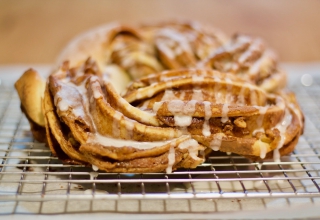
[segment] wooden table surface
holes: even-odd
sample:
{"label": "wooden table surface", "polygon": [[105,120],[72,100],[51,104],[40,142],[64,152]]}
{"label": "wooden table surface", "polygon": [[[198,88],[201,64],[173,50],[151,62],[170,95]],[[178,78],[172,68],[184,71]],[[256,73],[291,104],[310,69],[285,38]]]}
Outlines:
{"label": "wooden table surface", "polygon": [[320,0],[241,0],[237,1],[233,0],[218,1],[208,0],[113,0],[57,0],[53,1],[45,0],[0,0],[0,64],[35,63],[53,63],[61,50],[74,36],[90,28],[113,21],[120,21],[130,23],[137,23],[143,21],[151,21],[168,20],[174,18],[182,18],[191,19],[211,24],[221,29],[228,34],[239,32],[262,37],[268,44],[278,52],[281,61],[292,62],[320,61]]}

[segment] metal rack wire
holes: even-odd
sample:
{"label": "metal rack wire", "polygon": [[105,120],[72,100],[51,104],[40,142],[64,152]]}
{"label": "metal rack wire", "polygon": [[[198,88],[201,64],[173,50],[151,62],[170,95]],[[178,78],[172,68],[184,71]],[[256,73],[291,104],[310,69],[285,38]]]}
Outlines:
{"label": "metal rack wire", "polygon": [[290,89],[294,90],[306,116],[305,134],[300,138],[299,143],[292,155],[282,157],[281,162],[266,161],[262,162],[252,162],[241,156],[224,154],[212,156],[203,164],[194,170],[178,170],[171,174],[152,173],[148,174],[118,174],[99,172],[94,172],[89,168],[78,165],[64,165],[56,157],[52,156],[49,149],[43,144],[33,141],[26,118],[21,114],[19,98],[10,83],[2,82],[0,89],[0,213],[60,213],[85,211],[134,212],[144,213],[153,212],[171,213],[176,212],[208,212],[269,209],[280,205],[288,207],[304,204],[318,204],[320,196],[320,144],[320,101],[320,77],[314,77],[314,82],[312,86],[306,87],[297,83]]}

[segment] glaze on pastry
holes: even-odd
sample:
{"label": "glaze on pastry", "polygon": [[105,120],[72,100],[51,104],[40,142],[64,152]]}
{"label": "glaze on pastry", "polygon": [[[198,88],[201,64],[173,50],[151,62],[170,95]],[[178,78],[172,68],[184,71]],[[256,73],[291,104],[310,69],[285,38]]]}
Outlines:
{"label": "glaze on pastry", "polygon": [[[265,46],[262,40],[242,35],[236,35],[229,39],[219,31],[191,22],[167,22],[153,25],[131,26],[113,24],[90,31],[73,40],[60,55],[55,69],[44,83],[33,70],[27,71],[15,85],[20,97],[23,110],[29,120],[37,140],[47,142],[53,154],[65,162],[91,165],[107,172],[131,172],[135,173],[152,172],[170,172],[178,168],[195,168],[205,160],[205,156],[214,151],[232,152],[256,160],[271,158],[278,161],[280,156],[292,152],[303,130],[303,115],[292,93],[284,92],[286,74],[278,68],[276,58],[273,52]],[[25,94],[26,88],[35,88],[28,99]],[[30,108],[34,102],[42,103],[42,107]],[[34,124],[43,129],[35,133]],[[33,83],[32,79],[38,79],[37,83]]]}

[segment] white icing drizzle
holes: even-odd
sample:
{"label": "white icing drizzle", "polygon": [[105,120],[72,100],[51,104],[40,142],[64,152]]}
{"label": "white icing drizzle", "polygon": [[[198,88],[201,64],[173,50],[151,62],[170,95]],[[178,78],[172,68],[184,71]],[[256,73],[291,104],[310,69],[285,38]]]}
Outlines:
{"label": "white icing drizzle", "polygon": [[95,165],[92,164],[92,168],[94,171],[98,171],[99,169],[99,167]]}
{"label": "white icing drizzle", "polygon": [[244,105],[245,103],[245,99],[244,95],[246,88],[245,86],[242,86],[240,91],[238,95],[236,104],[239,105]]}
{"label": "white icing drizzle", "polygon": [[143,96],[142,92],[140,91],[144,89],[143,88],[140,88],[135,91],[137,91],[136,95],[136,99],[141,99]]}
{"label": "white icing drizzle", "polygon": [[77,86],[69,81],[65,80],[65,82],[59,82],[60,87],[59,91],[55,94],[54,99],[54,103],[55,105],[61,112],[70,111],[77,117],[81,117],[81,118],[85,119],[87,114],[84,112],[89,112],[89,106],[86,87],[85,89],[86,80],[79,85]]}
{"label": "white icing drizzle", "polygon": [[263,127],[262,128],[264,117],[269,107],[267,106],[264,107],[259,107],[259,118],[258,116],[256,123],[257,123],[257,127],[259,127],[253,131],[252,133],[254,136],[257,132],[261,132],[265,133],[265,131]]}
{"label": "white icing drizzle", "polygon": [[127,135],[130,140],[133,136],[133,130],[135,126],[134,123],[135,125],[135,121],[128,118],[128,119],[125,124],[126,126]]}
{"label": "white icing drizzle", "polygon": [[196,107],[197,100],[191,100],[184,104],[184,102],[180,100],[173,100],[168,103],[168,109],[174,116],[175,126],[183,127],[191,125],[192,121],[192,115],[194,114]]}
{"label": "white icing drizzle", "polygon": [[276,162],[280,162],[280,157],[281,157],[279,149],[275,149],[273,152],[273,160]]}
{"label": "white icing drizzle", "polygon": [[156,113],[157,113],[161,106],[162,106],[163,102],[155,102],[153,105],[153,112]]}
{"label": "white icing drizzle", "polygon": [[94,180],[94,178],[97,178],[99,174],[98,172],[89,172],[90,178],[90,180]]}
{"label": "white icing drizzle", "polygon": [[205,118],[207,120],[209,120],[210,119],[212,114],[211,107],[211,103],[208,101],[204,101],[203,104],[204,104]]}
{"label": "white icing drizzle", "polygon": [[192,116],[184,115],[174,115],[175,126],[183,127],[190,126],[192,122]]}
{"label": "white icing drizzle", "polygon": [[173,101],[169,101],[167,105],[168,111],[169,111],[173,114],[179,113],[183,112],[184,104],[184,102],[180,100],[171,100]]}
{"label": "white icing drizzle", "polygon": [[196,89],[192,90],[192,100],[203,101],[203,95],[202,90],[201,90]]}
{"label": "white icing drizzle", "polygon": [[263,123],[264,116],[266,113],[269,107],[267,106],[263,107],[259,107],[259,112],[260,116],[257,120],[257,125],[260,127]]}
{"label": "white icing drizzle", "polygon": [[261,141],[262,140],[257,140],[257,144],[259,145],[260,151],[260,158],[263,159],[264,159],[267,153],[268,145],[268,144]]}
{"label": "white icing drizzle", "polygon": [[[168,111],[169,111],[173,114],[182,114],[193,115],[195,111],[195,109],[197,102],[196,100],[191,100],[186,103],[181,100],[170,100],[172,101],[168,101],[167,104]],[[164,102],[159,102],[162,103]]]}
{"label": "white icing drizzle", "polygon": [[[243,86],[244,87],[246,88],[244,89],[249,89],[250,105],[257,105],[258,103],[258,98],[256,92],[257,88],[255,88],[252,84],[248,83],[244,83]],[[244,103],[244,96],[243,98],[243,105]],[[241,89],[241,91],[240,94],[242,91]],[[244,93],[244,90],[243,91]]]}
{"label": "white icing drizzle", "polygon": [[167,29],[163,29],[158,33],[160,37],[164,37],[168,38],[164,41],[168,44],[166,45],[173,47],[174,45],[179,48],[180,45],[180,49],[175,48],[175,53],[169,54],[174,57],[171,58],[173,58],[177,55],[178,55],[183,52],[181,50],[191,53],[192,51],[189,44],[187,39],[182,35],[180,33],[173,29],[165,28]]}
{"label": "white icing drizzle", "polygon": [[[97,99],[101,98],[103,96],[99,89],[97,88],[101,87],[99,83],[99,82],[96,81],[92,83],[92,87],[93,93],[94,98]],[[92,82],[92,77],[91,80]]]}
{"label": "white icing drizzle", "polygon": [[178,147],[181,149],[186,149],[187,147],[190,156],[195,160],[198,160],[199,159],[197,155],[198,155],[198,143],[197,141],[193,139],[188,139],[190,140],[187,140],[179,144]]}
{"label": "white icing drizzle", "polygon": [[113,121],[112,126],[112,133],[114,137],[120,137],[120,125],[119,125],[123,115],[120,112],[116,111],[114,115],[114,119],[115,118]]}
{"label": "white icing drizzle", "polygon": [[224,103],[224,100],[223,93],[219,92],[215,92],[214,96],[215,94],[215,99],[216,103]]}
{"label": "white icing drizzle", "polygon": [[216,133],[214,136],[213,140],[210,143],[210,148],[215,151],[218,151],[220,149],[222,141],[222,138],[226,135],[222,133]]}
{"label": "white icing drizzle", "polygon": [[59,82],[60,87],[58,91],[55,95],[54,98],[54,102],[55,106],[57,106],[59,110],[63,112],[68,110],[69,108],[73,111],[75,115],[84,115],[83,107],[81,102],[76,102],[80,99],[82,99],[81,95],[77,88],[74,84],[68,82],[66,83]]}
{"label": "white icing drizzle", "polygon": [[168,153],[168,165],[166,169],[166,173],[172,173],[172,168],[175,162],[175,150],[174,146],[171,145]]}
{"label": "white icing drizzle", "polygon": [[279,130],[280,134],[280,138],[281,138],[279,142],[277,147],[276,148],[273,153],[273,158],[275,162],[279,162],[280,160],[280,154],[279,149],[282,147],[286,140],[286,132],[287,128],[290,124],[292,120],[292,116],[290,112],[286,108],[285,113],[285,114],[282,121],[278,123],[275,127],[276,128]]}
{"label": "white icing drizzle", "polygon": [[222,123],[226,123],[228,120],[229,119],[227,115],[228,115],[229,109],[229,107],[227,103],[224,103],[222,109],[221,117],[221,121]]}
{"label": "white icing drizzle", "polygon": [[194,83],[199,82],[203,82],[204,80],[204,76],[193,75],[192,78],[192,82]]}
{"label": "white icing drizzle", "polygon": [[109,146],[121,148],[126,146],[131,147],[138,149],[151,149],[153,148],[162,146],[171,143],[173,140],[175,143],[176,139],[165,141],[147,142],[143,142],[131,140],[126,140],[113,138],[101,135],[102,134],[97,133],[94,135],[92,135],[88,138],[87,143],[99,144],[103,146]]}
{"label": "white icing drizzle", "polygon": [[165,101],[177,99],[177,98],[174,94],[173,90],[165,90],[164,94],[161,100],[161,101]]}
{"label": "white icing drizzle", "polygon": [[270,51],[272,50],[268,50],[264,51],[264,52],[261,57],[250,66],[249,71],[248,70],[249,75],[257,75],[259,73],[260,69],[260,68],[263,64],[264,63],[269,61],[269,62],[271,61],[273,56],[274,56],[273,52]]}
{"label": "white icing drizzle", "polygon": [[211,134],[209,122],[208,120],[205,120],[203,126],[202,130],[202,134],[206,137],[210,136]]}
{"label": "white icing drizzle", "polygon": [[233,52],[235,51],[244,44],[250,44],[251,40],[250,37],[246,36],[242,35],[244,36],[241,36],[237,38],[237,42],[231,41],[227,44],[225,46],[225,50],[231,52],[235,53]]}
{"label": "white icing drizzle", "polygon": [[68,110],[70,105],[72,104],[70,103],[68,103],[68,99],[66,100],[62,99],[63,94],[64,96],[64,91],[62,87],[61,87],[59,91],[58,91],[54,97],[54,102],[55,106],[57,106],[58,107],[60,111],[66,111]]}
{"label": "white icing drizzle", "polygon": [[232,94],[228,93],[227,93],[225,97],[225,99],[224,103],[225,103],[229,104],[234,103],[234,96]]}
{"label": "white icing drizzle", "polygon": [[212,135],[211,134],[209,122],[209,120],[212,114],[211,109],[211,103],[207,101],[204,101],[203,104],[204,104],[204,108],[205,116],[204,118],[205,120],[203,125],[202,134],[207,137],[208,136]]}
{"label": "white icing drizzle", "polygon": [[264,59],[264,56],[262,56],[250,66],[249,71],[248,70],[249,75],[257,75],[259,73],[260,67]]}
{"label": "white icing drizzle", "polygon": [[239,57],[238,62],[242,64],[246,62],[250,57],[253,53],[260,51],[262,48],[261,49],[262,44],[261,46],[262,43],[260,39],[255,39],[257,40],[254,40],[248,49]]}
{"label": "white icing drizzle", "polygon": [[197,100],[191,100],[189,101],[188,101],[183,109],[183,111],[185,114],[192,115],[195,113],[196,108]]}
{"label": "white icing drizzle", "polygon": [[166,43],[159,40],[155,41],[157,42],[157,46],[159,50],[163,52],[169,59],[173,59],[175,58],[175,54],[173,52],[168,46]]}

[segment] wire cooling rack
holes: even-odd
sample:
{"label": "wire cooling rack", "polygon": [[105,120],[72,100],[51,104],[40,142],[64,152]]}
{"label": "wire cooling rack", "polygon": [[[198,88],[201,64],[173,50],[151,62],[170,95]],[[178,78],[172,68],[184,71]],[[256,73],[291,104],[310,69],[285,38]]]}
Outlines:
{"label": "wire cooling rack", "polygon": [[235,155],[222,154],[209,157],[206,162],[194,170],[178,170],[170,174],[153,173],[149,174],[118,174],[99,172],[95,172],[90,168],[77,165],[64,165],[56,157],[52,156],[50,151],[45,145],[34,141],[30,132],[28,122],[20,110],[20,103],[17,94],[14,90],[12,81],[1,81],[0,90],[0,214],[17,213],[66,213],[89,212],[110,212],[117,213],[121,212],[138,213],[192,213],[255,210],[297,207],[303,205],[318,205],[320,200],[320,153],[320,131],[320,76],[313,75],[313,85],[304,87],[300,82],[300,77],[291,85],[291,89],[295,92],[305,114],[306,118],[305,134],[300,138],[298,146],[292,154],[281,158],[281,162],[266,161],[262,162],[252,162],[243,157]]}

